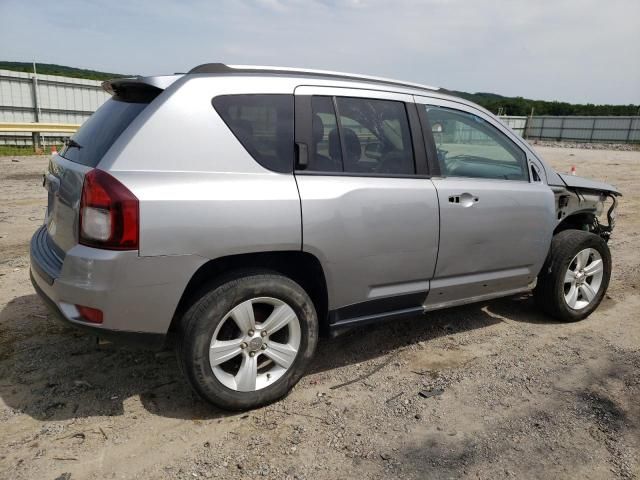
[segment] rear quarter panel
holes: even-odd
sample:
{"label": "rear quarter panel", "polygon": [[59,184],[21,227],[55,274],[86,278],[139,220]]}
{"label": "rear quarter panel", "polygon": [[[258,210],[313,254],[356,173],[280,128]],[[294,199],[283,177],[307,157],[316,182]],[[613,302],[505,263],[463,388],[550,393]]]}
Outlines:
{"label": "rear quarter panel", "polygon": [[259,165],[242,146],[212,107],[211,100],[218,95],[234,93],[293,93],[293,86],[283,82],[191,76],[183,78],[172,85],[138,117],[107,154],[100,165],[125,184],[140,199],[140,256],[195,254],[211,259],[230,254],[269,250],[299,250],[301,246],[301,218],[299,197],[293,174],[273,173]]}
{"label": "rear quarter panel", "polygon": [[269,250],[300,250],[301,240],[300,203],[293,175],[266,172],[261,174],[190,172],[158,172],[150,173],[128,172],[118,174],[118,178],[127,185],[134,186],[134,192],[140,200],[140,254],[144,256],[194,254],[211,259],[227,255]]}

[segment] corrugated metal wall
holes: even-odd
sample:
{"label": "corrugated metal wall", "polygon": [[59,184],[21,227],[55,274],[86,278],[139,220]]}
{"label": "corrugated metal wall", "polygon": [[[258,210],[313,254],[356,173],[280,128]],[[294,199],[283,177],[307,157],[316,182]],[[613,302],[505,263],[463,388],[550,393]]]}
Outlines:
{"label": "corrugated metal wall", "polygon": [[566,116],[562,117],[550,116],[533,116],[528,119],[525,138],[548,140],[588,142],[604,142],[627,143],[640,142],[640,117],[624,116],[600,116],[596,117],[576,116]]}
{"label": "corrugated metal wall", "polygon": [[[33,79],[33,74],[6,70],[0,70],[0,122],[33,122],[81,124],[105,101],[110,97],[102,88],[100,81],[48,75],[37,75],[37,82]],[[30,133],[15,133],[7,134],[0,132],[0,144],[29,145],[33,142]],[[46,140],[55,141],[59,136],[43,133],[45,143],[51,143]]]}
{"label": "corrugated metal wall", "polygon": [[516,133],[523,137],[526,126],[528,117],[524,116],[500,116],[499,118],[509,127]]}

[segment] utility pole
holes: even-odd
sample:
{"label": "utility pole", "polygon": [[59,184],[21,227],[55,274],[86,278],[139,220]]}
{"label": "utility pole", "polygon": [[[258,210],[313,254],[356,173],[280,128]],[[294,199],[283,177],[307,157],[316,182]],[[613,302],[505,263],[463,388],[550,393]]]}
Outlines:
{"label": "utility pole", "polygon": [[[39,124],[41,117],[41,111],[39,103],[38,92],[37,72],[35,60],[33,60],[33,67],[32,88],[34,107],[34,112],[35,122]],[[32,138],[34,150],[37,152],[41,145],[41,139],[40,132],[32,132]]]}
{"label": "utility pole", "polygon": [[525,122],[525,126],[523,130],[523,138],[528,138],[529,136],[529,131],[532,125],[532,121],[534,113],[534,106],[533,108],[532,106],[530,115],[528,118]]}
{"label": "utility pole", "polygon": [[34,101],[35,111],[36,115],[35,116],[36,122],[39,122],[41,117],[41,109],[39,103],[38,92],[38,88],[37,73],[35,59],[33,62],[33,69],[34,77],[33,75],[34,95]]}

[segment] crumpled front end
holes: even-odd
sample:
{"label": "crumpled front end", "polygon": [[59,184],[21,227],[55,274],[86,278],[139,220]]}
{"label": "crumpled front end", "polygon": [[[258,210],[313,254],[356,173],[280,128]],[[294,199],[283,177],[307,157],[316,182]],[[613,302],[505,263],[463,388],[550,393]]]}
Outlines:
{"label": "crumpled front end", "polygon": [[553,187],[556,198],[556,209],[558,224],[554,233],[568,229],[582,229],[600,235],[604,240],[608,241],[615,226],[616,210],[618,203],[617,197],[623,194],[615,187],[606,183],[572,175],[558,173],[565,185],[564,187],[557,186]]}

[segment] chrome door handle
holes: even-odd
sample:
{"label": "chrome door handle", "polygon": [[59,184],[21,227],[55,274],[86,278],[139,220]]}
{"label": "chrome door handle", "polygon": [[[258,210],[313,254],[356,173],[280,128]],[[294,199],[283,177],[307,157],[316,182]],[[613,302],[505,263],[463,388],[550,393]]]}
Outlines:
{"label": "chrome door handle", "polygon": [[457,204],[463,207],[470,207],[479,201],[479,197],[467,192],[458,195],[448,196],[449,203]]}

